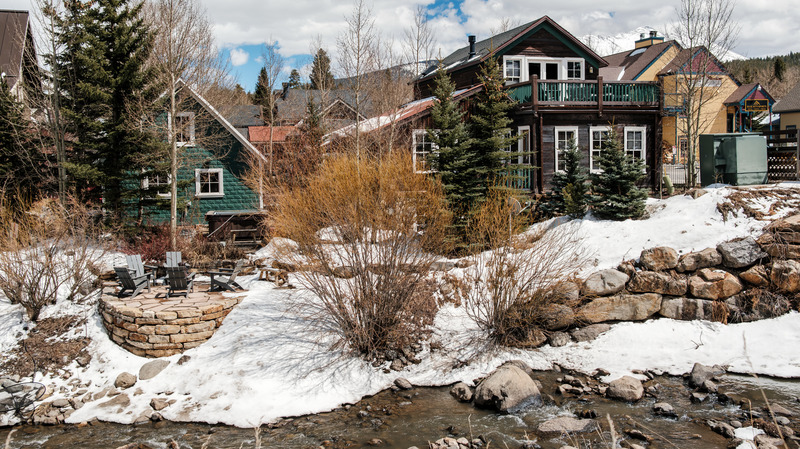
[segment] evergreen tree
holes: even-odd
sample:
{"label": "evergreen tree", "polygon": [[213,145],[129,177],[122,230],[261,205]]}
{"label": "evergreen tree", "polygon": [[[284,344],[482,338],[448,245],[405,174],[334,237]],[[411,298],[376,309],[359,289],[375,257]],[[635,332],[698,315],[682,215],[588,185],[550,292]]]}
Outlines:
{"label": "evergreen tree", "polygon": [[313,59],[310,77],[311,88],[317,90],[328,90],[333,88],[334,78],[331,69],[331,61],[324,49],[319,49]]}
{"label": "evergreen tree", "polygon": [[786,70],[786,65],[784,59],[781,57],[777,57],[775,60],[773,70],[774,76],[777,80],[783,82]]}
{"label": "evergreen tree", "polygon": [[511,135],[510,125],[512,121],[507,114],[515,105],[507,95],[504,88],[504,79],[496,59],[490,58],[481,67],[479,79],[484,89],[476,95],[475,109],[470,117],[469,124],[470,134],[473,140],[470,149],[469,164],[465,172],[465,176],[473,178],[477,181],[464,194],[469,202],[480,202],[485,196],[490,185],[507,175],[508,161],[517,159],[521,153],[508,151],[520,137]]}
{"label": "evergreen tree", "polygon": [[586,182],[588,178],[587,171],[581,163],[582,153],[572,139],[565,150],[558,157],[563,157],[565,165],[564,171],[558,171],[554,174],[551,182],[552,190],[547,196],[542,206],[544,212],[550,214],[566,214],[573,218],[581,218],[586,212],[588,199],[587,195],[588,189]]}
{"label": "evergreen tree", "polygon": [[301,80],[300,75],[297,69],[292,69],[289,76],[288,83],[288,88],[297,88],[301,86]]}
{"label": "evergreen tree", "polygon": [[270,94],[271,96],[269,77],[266,68],[262,67],[259,73],[253,96],[253,100],[254,104],[262,106],[265,109],[270,107]]}
{"label": "evergreen tree", "polygon": [[19,201],[23,201],[38,193],[38,188],[42,183],[42,178],[39,171],[44,165],[44,159],[42,154],[36,150],[36,146],[29,140],[29,124],[24,115],[22,106],[14,97],[5,81],[0,78],[0,191],[4,202],[13,204]]}
{"label": "evergreen tree", "polygon": [[645,166],[642,160],[625,154],[619,136],[613,130],[604,144],[597,161],[601,172],[590,174],[592,186],[592,207],[594,215],[602,219],[620,220],[640,218],[644,214],[647,191],[635,186],[645,175],[644,170]]}

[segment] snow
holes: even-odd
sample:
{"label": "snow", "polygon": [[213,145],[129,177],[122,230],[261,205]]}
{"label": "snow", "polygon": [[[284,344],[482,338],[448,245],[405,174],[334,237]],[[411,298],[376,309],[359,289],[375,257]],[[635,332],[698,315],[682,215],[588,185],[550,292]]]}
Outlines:
{"label": "snow", "polygon": [[[157,397],[177,401],[160,412],[166,419],[229,424],[247,428],[284,417],[326,411],[388,388],[397,377],[404,377],[417,385],[445,385],[484,376],[507,359],[521,359],[535,369],[549,369],[554,364],[588,373],[601,367],[609,371],[606,382],[638,370],[655,369],[678,375],[690,371],[694,363],[727,365],[732,372],[800,378],[800,312],[752,323],[727,325],[702,321],[691,322],[662,319],[616,324],[593,342],[573,343],[557,348],[546,346],[531,351],[488,347],[485,336],[460,306],[444,305],[435,318],[430,339],[442,347],[433,351],[426,343],[417,357],[422,361],[399,372],[386,372],[334,347],[335,338],[322,332],[323,325],[306,321],[296,313],[297,305],[316,301],[306,289],[277,289],[253,275],[241,277],[243,299],[208,342],[183,354],[166,358],[171,364],[160,374],[125,391],[131,400],[128,406],[103,406],[108,397],[89,400],[67,420],[76,423],[95,418],[128,424],[151,409],[150,400]],[[624,259],[637,258],[642,249],[666,244],[684,253],[709,247],[732,238],[757,234],[767,223],[742,216],[724,220],[715,207],[731,191],[722,186],[695,200],[687,196],[648,201],[649,219],[636,221],[612,222],[588,218],[571,222],[553,221],[543,226],[576,226],[594,255],[591,271],[614,266]],[[94,394],[112,386],[120,372],[138,373],[140,367],[151,360],[130,354],[109,340],[98,313],[95,298],[80,305],[63,301],[44,310],[44,317],[67,311],[89,318],[81,333],[89,336],[92,362],[83,369],[74,362],[67,368],[72,377],[54,373],[35,380],[54,386],[52,400],[65,397],[59,387],[70,389],[77,378]],[[0,297],[0,351],[8,354],[27,323],[21,308]],[[255,256],[271,257],[278,248],[270,246]],[[463,277],[465,270],[455,269],[448,274]],[[300,285],[294,274],[290,276],[291,284]]]}

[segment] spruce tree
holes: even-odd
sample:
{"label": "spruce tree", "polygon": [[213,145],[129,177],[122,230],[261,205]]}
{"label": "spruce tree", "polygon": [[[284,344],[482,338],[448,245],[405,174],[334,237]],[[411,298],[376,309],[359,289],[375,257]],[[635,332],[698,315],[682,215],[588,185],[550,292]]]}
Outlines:
{"label": "spruce tree", "polygon": [[554,174],[551,182],[552,190],[547,196],[542,206],[543,211],[548,214],[555,215],[566,214],[573,218],[580,218],[586,213],[588,196],[587,195],[588,190],[586,182],[588,178],[586,168],[581,164],[582,154],[572,139],[565,150],[560,155],[564,160],[565,166],[563,171],[558,171]]}
{"label": "spruce tree", "polygon": [[31,141],[29,134],[29,123],[23,112],[23,107],[11,93],[6,81],[0,78],[0,181],[2,200],[7,204],[13,204],[24,201],[37,194],[43,180],[39,173],[44,166],[44,156]]}
{"label": "spruce tree", "polygon": [[256,84],[253,96],[253,100],[254,104],[262,106],[265,109],[269,107],[271,103],[269,96],[271,95],[270,88],[269,76],[265,67],[262,67],[259,73]]}
{"label": "spruce tree", "polygon": [[288,83],[288,88],[297,88],[301,86],[300,74],[299,73],[297,69],[292,69],[289,76]]}
{"label": "spruce tree", "polygon": [[515,105],[506,94],[504,87],[504,79],[496,59],[490,58],[481,67],[479,79],[484,88],[476,96],[475,109],[470,117],[469,128],[472,141],[468,165],[465,170],[465,176],[476,180],[464,194],[470,202],[480,202],[485,198],[490,184],[494,184],[507,175],[508,161],[517,159],[521,153],[507,151],[520,137],[511,135],[510,125],[512,121],[507,114]]}
{"label": "spruce tree", "polygon": [[639,218],[644,214],[647,191],[635,185],[645,177],[645,166],[642,160],[626,154],[623,149],[622,141],[614,130],[604,143],[597,161],[601,172],[591,174],[592,190],[592,209],[595,216],[601,219],[622,220]]}
{"label": "spruce tree", "polygon": [[314,57],[310,77],[311,88],[317,90],[328,90],[333,88],[334,78],[331,69],[331,61],[326,52],[326,51],[320,48]]}

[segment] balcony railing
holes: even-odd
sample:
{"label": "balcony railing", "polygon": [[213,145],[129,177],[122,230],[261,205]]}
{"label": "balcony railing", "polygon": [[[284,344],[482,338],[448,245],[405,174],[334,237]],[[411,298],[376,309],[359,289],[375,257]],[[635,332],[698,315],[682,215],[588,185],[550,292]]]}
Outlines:
{"label": "balcony railing", "polygon": [[529,166],[524,167],[514,167],[507,170],[504,172],[507,187],[519,190],[531,190],[531,184],[533,168]]}
{"label": "balcony railing", "polygon": [[[523,105],[533,105],[535,109],[539,106],[568,105],[597,106],[601,108],[603,104],[616,106],[625,105],[634,105],[657,106],[659,99],[659,86],[653,82],[606,82],[600,77],[596,80],[574,81],[557,81],[533,79],[529,82],[511,85],[507,87],[507,93],[513,100]],[[533,90],[537,93],[536,98],[531,99]]]}

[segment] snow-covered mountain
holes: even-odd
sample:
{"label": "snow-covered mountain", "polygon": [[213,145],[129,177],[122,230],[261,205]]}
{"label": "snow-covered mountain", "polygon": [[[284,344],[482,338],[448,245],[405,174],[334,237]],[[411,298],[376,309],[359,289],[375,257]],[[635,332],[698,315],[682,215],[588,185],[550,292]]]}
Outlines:
{"label": "snow-covered mountain", "polygon": [[[651,31],[658,31],[658,36],[665,36],[660,31],[648,26],[642,26],[628,32],[620,33],[616,35],[592,35],[590,34],[579,37],[580,40],[601,56],[606,56],[628,50],[633,49],[636,41],[640,39],[642,34],[648,37]],[[742,60],[747,58],[730,50],[721,52],[719,48],[712,48],[712,52],[716,55],[726,55],[721,59],[725,62],[733,60]],[[669,40],[668,35],[664,40]]]}

